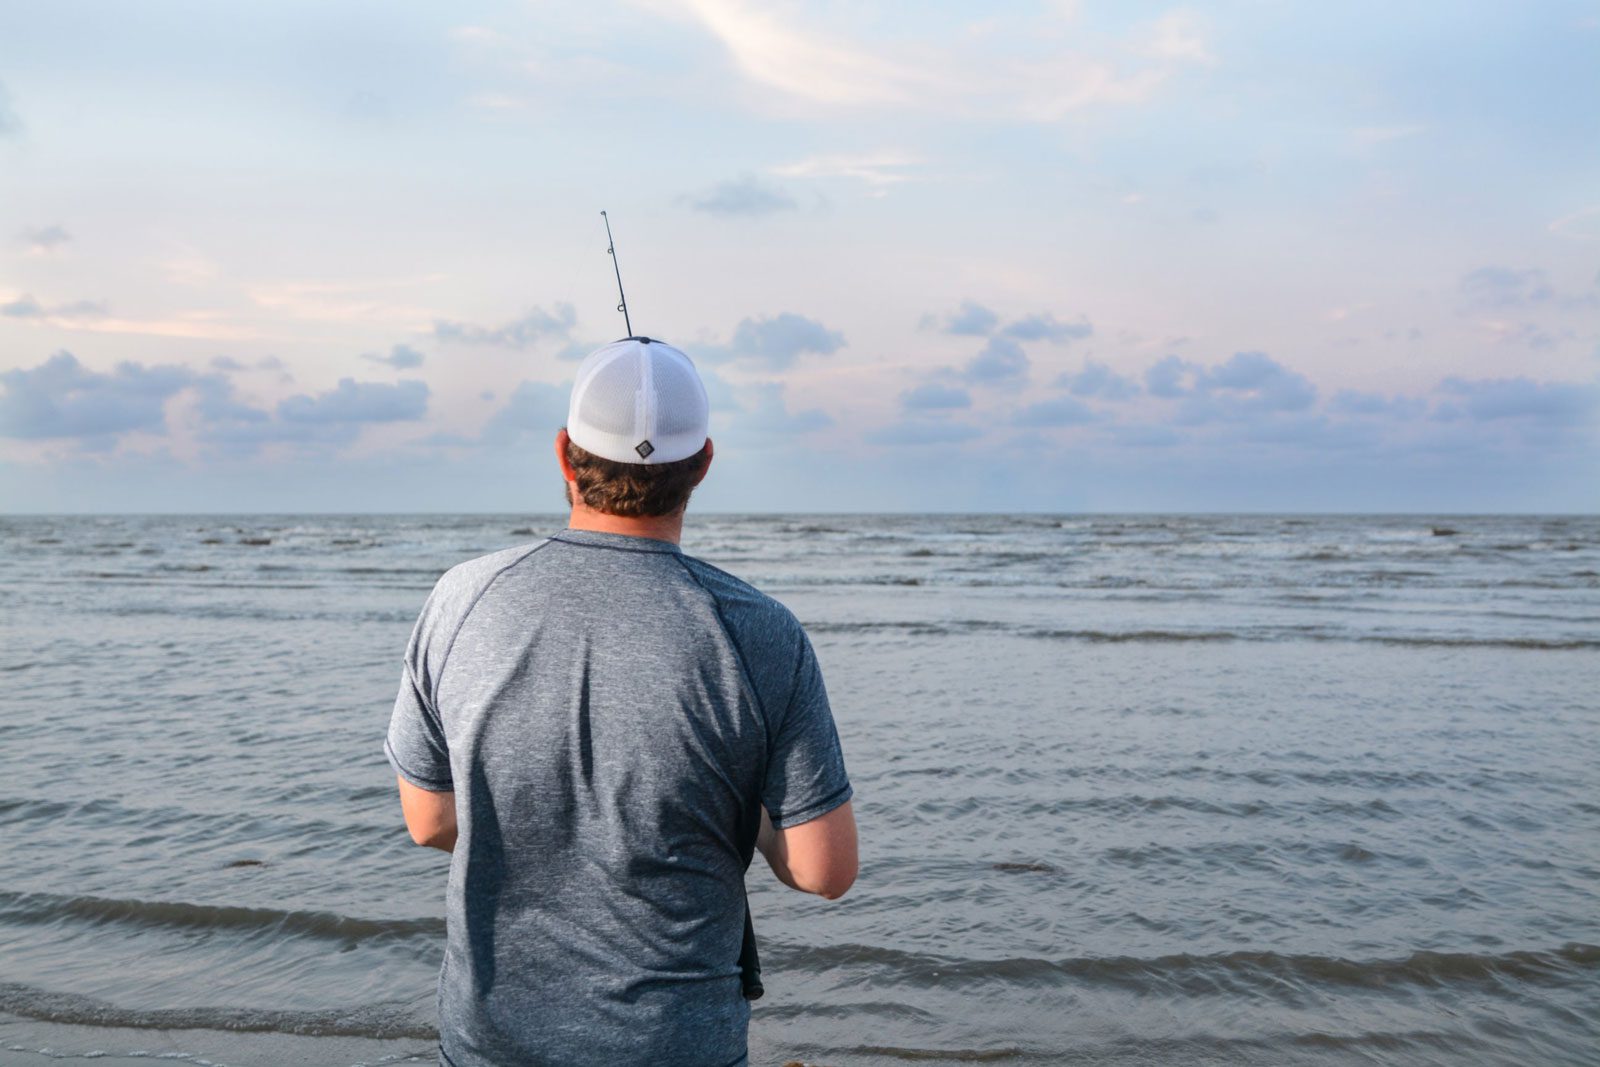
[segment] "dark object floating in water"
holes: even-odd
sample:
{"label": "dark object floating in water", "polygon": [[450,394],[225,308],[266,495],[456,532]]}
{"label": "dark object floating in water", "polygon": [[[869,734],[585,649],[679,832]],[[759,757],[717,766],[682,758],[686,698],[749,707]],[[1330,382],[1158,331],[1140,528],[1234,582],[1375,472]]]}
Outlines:
{"label": "dark object floating in water", "polygon": [[220,544],[224,543],[222,538],[206,538],[201,540],[201,544],[212,545]]}
{"label": "dark object floating in water", "polygon": [[1455,536],[1460,532],[1456,529],[1448,527],[1432,527],[1431,529],[1433,536]]}
{"label": "dark object floating in water", "polygon": [[228,869],[265,866],[265,862],[257,859],[242,859],[230,862],[225,865],[224,869]]}
{"label": "dark object floating in water", "polygon": [[272,539],[264,537],[244,537],[239,539],[239,543],[244,545],[261,546],[272,544]]}
{"label": "dark object floating in water", "polygon": [[515,536],[532,535],[536,532],[530,527],[521,527],[510,530],[510,535]]}
{"label": "dark object floating in water", "polygon": [[992,864],[992,869],[1002,871],[1053,873],[1057,870],[1054,866],[1043,863],[998,862]]}

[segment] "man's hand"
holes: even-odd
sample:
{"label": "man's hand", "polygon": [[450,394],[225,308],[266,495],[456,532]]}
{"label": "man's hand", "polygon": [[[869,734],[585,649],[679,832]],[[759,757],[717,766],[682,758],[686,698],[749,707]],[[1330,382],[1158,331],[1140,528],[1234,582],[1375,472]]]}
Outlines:
{"label": "man's hand", "polygon": [[401,778],[397,778],[404,819],[415,844],[436,848],[448,853],[453,851],[457,838],[455,796],[453,792],[434,792],[422,789]]}
{"label": "man's hand", "polygon": [[780,830],[772,826],[768,812],[762,807],[757,846],[776,876],[790,888],[832,899],[842,896],[852,885],[858,870],[857,837],[851,802],[847,802],[818,818]]}

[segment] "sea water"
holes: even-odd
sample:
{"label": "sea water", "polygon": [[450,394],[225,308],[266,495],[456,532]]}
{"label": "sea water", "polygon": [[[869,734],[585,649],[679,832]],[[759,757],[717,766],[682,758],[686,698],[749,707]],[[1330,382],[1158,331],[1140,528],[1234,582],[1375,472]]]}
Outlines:
{"label": "sea water", "polygon": [[[777,596],[806,623],[823,665],[854,786],[863,860],[856,887],[837,903],[792,893],[755,862],[749,888],[769,990],[751,1019],[753,1063],[1581,1064],[1600,1054],[1600,518],[1550,516],[690,516],[684,548]],[[409,630],[434,579],[450,564],[555,532],[557,516],[322,516],[0,517],[0,1057],[147,1053],[214,1063],[274,1063],[263,1035],[307,1063],[351,1062],[348,1041],[382,1042],[388,1058],[431,1057],[446,856],[409,844],[381,747]]]}

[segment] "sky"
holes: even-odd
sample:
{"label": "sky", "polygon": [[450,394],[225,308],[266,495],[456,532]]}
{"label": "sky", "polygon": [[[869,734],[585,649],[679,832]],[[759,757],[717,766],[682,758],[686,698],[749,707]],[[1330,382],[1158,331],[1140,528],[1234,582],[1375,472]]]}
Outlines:
{"label": "sky", "polygon": [[562,499],[551,447],[578,359],[624,330],[600,210],[609,212],[635,332],[671,341],[697,361],[711,394],[716,460],[692,507],[712,511],[1179,511],[1596,512],[1600,501],[1600,4],[1589,2],[1219,3],[659,0],[511,2],[53,2],[0,6],[0,512],[558,511]]}

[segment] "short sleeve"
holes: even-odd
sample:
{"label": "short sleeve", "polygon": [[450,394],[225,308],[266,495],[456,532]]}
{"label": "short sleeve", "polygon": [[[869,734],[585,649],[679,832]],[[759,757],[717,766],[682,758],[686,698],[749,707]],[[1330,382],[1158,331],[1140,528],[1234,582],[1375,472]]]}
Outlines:
{"label": "short sleeve", "polygon": [[435,792],[449,792],[454,789],[446,738],[434,699],[427,686],[431,673],[426,668],[426,632],[432,620],[430,611],[425,608],[409,643],[399,688],[384,748],[387,757],[398,775],[419,788]]}
{"label": "short sleeve", "polygon": [[772,741],[762,799],[775,828],[782,829],[816,819],[850,800],[853,792],[847,776],[840,743],[820,668],[811,645],[801,630],[799,656],[789,702]]}

